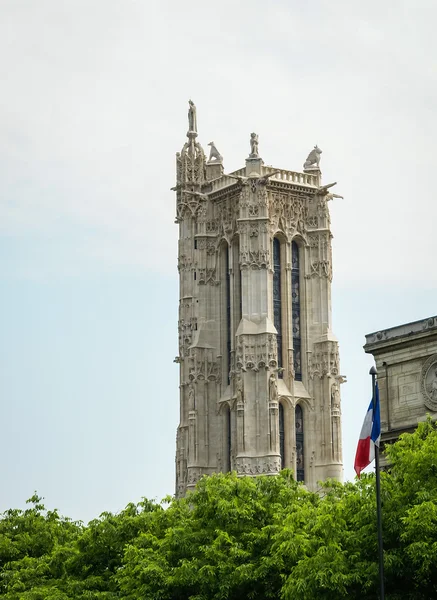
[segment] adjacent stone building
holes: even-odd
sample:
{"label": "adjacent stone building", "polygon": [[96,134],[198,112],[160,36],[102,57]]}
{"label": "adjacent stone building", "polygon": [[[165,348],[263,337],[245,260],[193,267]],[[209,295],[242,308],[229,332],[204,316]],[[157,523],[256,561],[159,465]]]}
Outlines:
{"label": "adjacent stone building", "polygon": [[178,267],[180,278],[179,325],[180,423],[177,433],[176,470],[176,494],[181,497],[204,474],[234,470],[240,475],[275,474],[287,466],[311,489],[315,489],[318,481],[330,477],[342,480],[342,459],[340,385],[344,380],[340,373],[338,342],[331,330],[331,296],[332,262],[330,221],[328,201],[337,196],[329,192],[332,185],[322,186],[319,165],[321,150],[316,146],[305,163],[303,173],[265,166],[259,153],[258,136],[253,132],[250,137],[250,153],[243,168],[228,174],[224,174],[223,159],[214,142],[210,142],[209,161],[198,141],[196,106],[189,101],[187,140],[177,157],[176,222],[179,227]]}
{"label": "adjacent stone building", "polygon": [[374,355],[377,370],[381,411],[381,445],[395,441],[401,433],[414,431],[418,423],[426,419],[426,415],[430,414],[435,420],[437,416],[437,317],[431,317],[418,321],[409,323],[366,335],[365,352]]}

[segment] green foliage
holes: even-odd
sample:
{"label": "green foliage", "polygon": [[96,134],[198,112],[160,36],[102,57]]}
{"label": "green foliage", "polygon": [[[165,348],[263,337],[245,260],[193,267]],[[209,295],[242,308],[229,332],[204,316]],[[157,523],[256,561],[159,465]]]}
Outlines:
{"label": "green foliage", "polygon": [[[195,492],[180,500],[168,498],[160,505],[144,500],[138,504],[130,504],[119,514],[105,513],[85,526],[60,516],[57,511],[47,511],[35,493],[25,511],[12,509],[0,516],[0,597],[9,600],[234,600],[238,599],[267,600],[271,598],[314,600],[339,600],[343,598],[377,599],[378,578],[374,475],[365,475],[358,482],[342,485],[330,480],[324,484],[320,494],[311,493],[294,481],[291,472],[283,471],[279,477],[238,478],[235,473],[215,475],[201,479]],[[428,419],[411,435],[405,435],[386,452],[392,469],[382,475],[384,553],[387,599],[427,600],[437,596],[437,435],[436,426]]]}
{"label": "green foliage", "polygon": [[278,478],[238,478],[234,473],[226,475],[219,474],[201,480],[195,493],[189,495],[186,499],[173,502],[165,512],[156,530],[141,535],[136,542],[126,549],[125,566],[118,578],[123,597],[127,600],[146,597],[163,599],[188,598],[193,600],[247,598],[276,598],[281,585],[280,571],[272,558],[271,550],[275,531],[281,527],[280,516],[292,507],[297,510],[307,502],[318,502],[318,497],[307,492],[292,479],[290,473],[285,472]]}

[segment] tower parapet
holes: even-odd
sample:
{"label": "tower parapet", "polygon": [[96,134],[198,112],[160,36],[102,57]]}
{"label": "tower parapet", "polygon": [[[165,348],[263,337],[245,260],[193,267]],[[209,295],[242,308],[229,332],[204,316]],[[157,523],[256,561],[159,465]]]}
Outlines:
{"label": "tower parapet", "polygon": [[200,476],[218,471],[236,470],[239,475],[275,474],[287,466],[311,489],[316,489],[317,481],[330,477],[342,480],[340,384],[345,380],[340,373],[338,343],[331,330],[331,296],[332,262],[330,221],[328,203],[335,195],[328,192],[331,185],[321,186],[320,153],[313,151],[308,157],[303,172],[267,167],[260,156],[258,134],[250,135],[250,153],[243,168],[224,175],[222,157],[213,141],[208,162],[197,139],[197,116],[194,104],[190,102],[188,139],[177,159],[177,222],[179,226],[179,253],[178,264],[180,280],[179,330],[180,400],[180,424],[178,428],[176,462],[176,493],[181,495],[194,486]]}

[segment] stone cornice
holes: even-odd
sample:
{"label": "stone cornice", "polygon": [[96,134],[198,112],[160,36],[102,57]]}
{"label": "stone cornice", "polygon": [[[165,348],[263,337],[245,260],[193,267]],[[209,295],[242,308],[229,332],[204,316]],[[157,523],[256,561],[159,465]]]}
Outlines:
{"label": "stone cornice", "polygon": [[284,181],[277,181],[273,179],[270,179],[267,188],[273,191],[283,191],[290,192],[301,195],[305,196],[309,196],[316,195],[319,189],[315,187],[310,187],[303,185],[298,184]]}
{"label": "stone cornice", "polygon": [[364,349],[366,353],[377,354],[384,352],[395,347],[401,347],[410,345],[425,337],[437,337],[437,316],[433,316],[417,321],[401,325],[369,334],[366,335],[366,342]]}

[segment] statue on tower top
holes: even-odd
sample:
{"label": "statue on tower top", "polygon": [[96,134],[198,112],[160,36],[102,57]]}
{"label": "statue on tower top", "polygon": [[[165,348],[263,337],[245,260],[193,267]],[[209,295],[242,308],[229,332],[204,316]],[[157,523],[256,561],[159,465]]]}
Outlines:
{"label": "statue on tower top", "polygon": [[189,103],[188,118],[189,126],[188,133],[197,133],[197,114],[196,107],[193,101],[190,98]]}
{"label": "statue on tower top", "polygon": [[322,150],[316,145],[315,144],[314,148],[309,154],[304,164],[303,168],[306,169],[319,169],[320,161],[320,156],[322,152]]}
{"label": "statue on tower top", "polygon": [[[188,124],[187,139],[180,153],[177,153],[177,180],[178,184],[189,185],[202,185],[206,179],[206,172],[205,168],[206,158],[202,146],[196,140],[198,135],[197,130],[197,114],[196,107],[193,101],[189,99],[188,116]],[[190,190],[193,192],[199,190]]]}
{"label": "statue on tower top", "polygon": [[213,140],[207,145],[210,146],[210,154],[208,162],[222,162],[223,158],[222,156],[217,149],[215,144]]}
{"label": "statue on tower top", "polygon": [[251,158],[257,158],[259,157],[258,152],[258,145],[259,139],[257,134],[255,133],[251,133],[250,141],[251,151],[250,155],[248,156]]}

